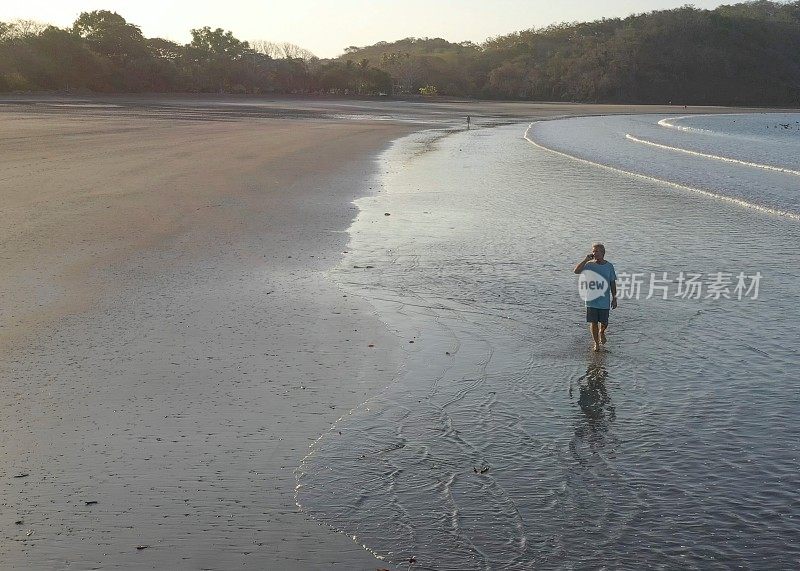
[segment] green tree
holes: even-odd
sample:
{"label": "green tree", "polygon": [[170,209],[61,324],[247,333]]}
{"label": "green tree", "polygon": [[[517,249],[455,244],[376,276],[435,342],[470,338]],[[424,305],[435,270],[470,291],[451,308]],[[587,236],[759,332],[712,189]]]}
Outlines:
{"label": "green tree", "polygon": [[231,60],[235,60],[241,58],[249,49],[248,43],[239,40],[233,36],[232,32],[218,28],[213,30],[207,26],[205,27],[191,30],[192,40],[189,47],[202,57],[210,58],[215,57],[225,58]]}
{"label": "green tree", "polygon": [[105,10],[97,10],[90,12],[82,12],[74,23],[72,29],[73,33],[85,39],[97,53],[107,57],[118,64],[124,64],[134,59],[148,56],[144,38],[139,27],[129,23],[119,14]]}
{"label": "green tree", "polygon": [[192,40],[188,47],[187,56],[192,69],[195,88],[200,91],[217,91],[221,92],[240,91],[246,91],[246,85],[252,77],[252,65],[248,68],[246,56],[254,56],[256,52],[250,49],[249,44],[234,37],[232,33],[219,28],[213,29],[207,26],[202,28],[191,30]]}

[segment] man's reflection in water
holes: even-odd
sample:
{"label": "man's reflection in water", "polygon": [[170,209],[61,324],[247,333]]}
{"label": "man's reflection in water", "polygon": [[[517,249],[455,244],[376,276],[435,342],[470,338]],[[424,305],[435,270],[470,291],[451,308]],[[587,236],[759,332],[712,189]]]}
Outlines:
{"label": "man's reflection in water", "polygon": [[[614,439],[608,435],[609,429],[616,417],[615,409],[607,389],[606,384],[609,374],[602,362],[602,358],[598,358],[589,364],[585,374],[579,378],[576,383],[578,390],[577,402],[583,414],[577,419],[575,426],[575,434],[571,447],[574,454],[579,461],[584,462],[588,460],[582,453],[590,452],[597,453]],[[570,398],[574,398],[574,384],[569,391]]]}

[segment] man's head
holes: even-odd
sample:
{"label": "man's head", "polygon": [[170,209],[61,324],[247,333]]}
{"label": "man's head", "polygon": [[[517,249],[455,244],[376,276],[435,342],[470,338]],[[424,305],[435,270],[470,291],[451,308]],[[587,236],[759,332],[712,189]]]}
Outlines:
{"label": "man's head", "polygon": [[596,261],[603,261],[605,254],[605,246],[601,243],[594,243],[592,246],[592,252]]}

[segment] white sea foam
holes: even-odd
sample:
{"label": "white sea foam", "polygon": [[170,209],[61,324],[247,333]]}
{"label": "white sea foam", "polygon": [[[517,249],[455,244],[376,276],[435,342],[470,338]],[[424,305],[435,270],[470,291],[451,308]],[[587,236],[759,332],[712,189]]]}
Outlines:
{"label": "white sea foam", "polygon": [[637,137],[627,133],[625,138],[637,143],[644,144],[667,150],[679,152],[710,159],[739,164],[740,165],[785,173],[793,175],[800,176],[800,171],[777,166],[739,160],[734,158],[705,153],[688,149],[658,143]]}
{"label": "white sea foam", "polygon": [[675,122],[684,119],[709,116],[707,115],[686,115],[688,116],[671,117],[662,119],[658,123],[659,126],[688,132],[719,135],[719,133],[712,130],[705,129],[674,124]]}

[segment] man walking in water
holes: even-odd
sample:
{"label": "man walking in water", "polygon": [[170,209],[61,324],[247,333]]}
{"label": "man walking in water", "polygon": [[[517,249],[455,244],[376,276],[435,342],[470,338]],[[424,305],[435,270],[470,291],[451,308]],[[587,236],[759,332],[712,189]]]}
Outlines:
{"label": "man walking in water", "polygon": [[610,309],[617,307],[616,273],[613,265],[605,259],[605,246],[600,243],[594,243],[592,247],[592,252],[574,268],[574,274],[581,274],[579,285],[581,293],[586,305],[586,318],[593,341],[593,351],[599,351],[601,345],[606,343],[606,333]]}

